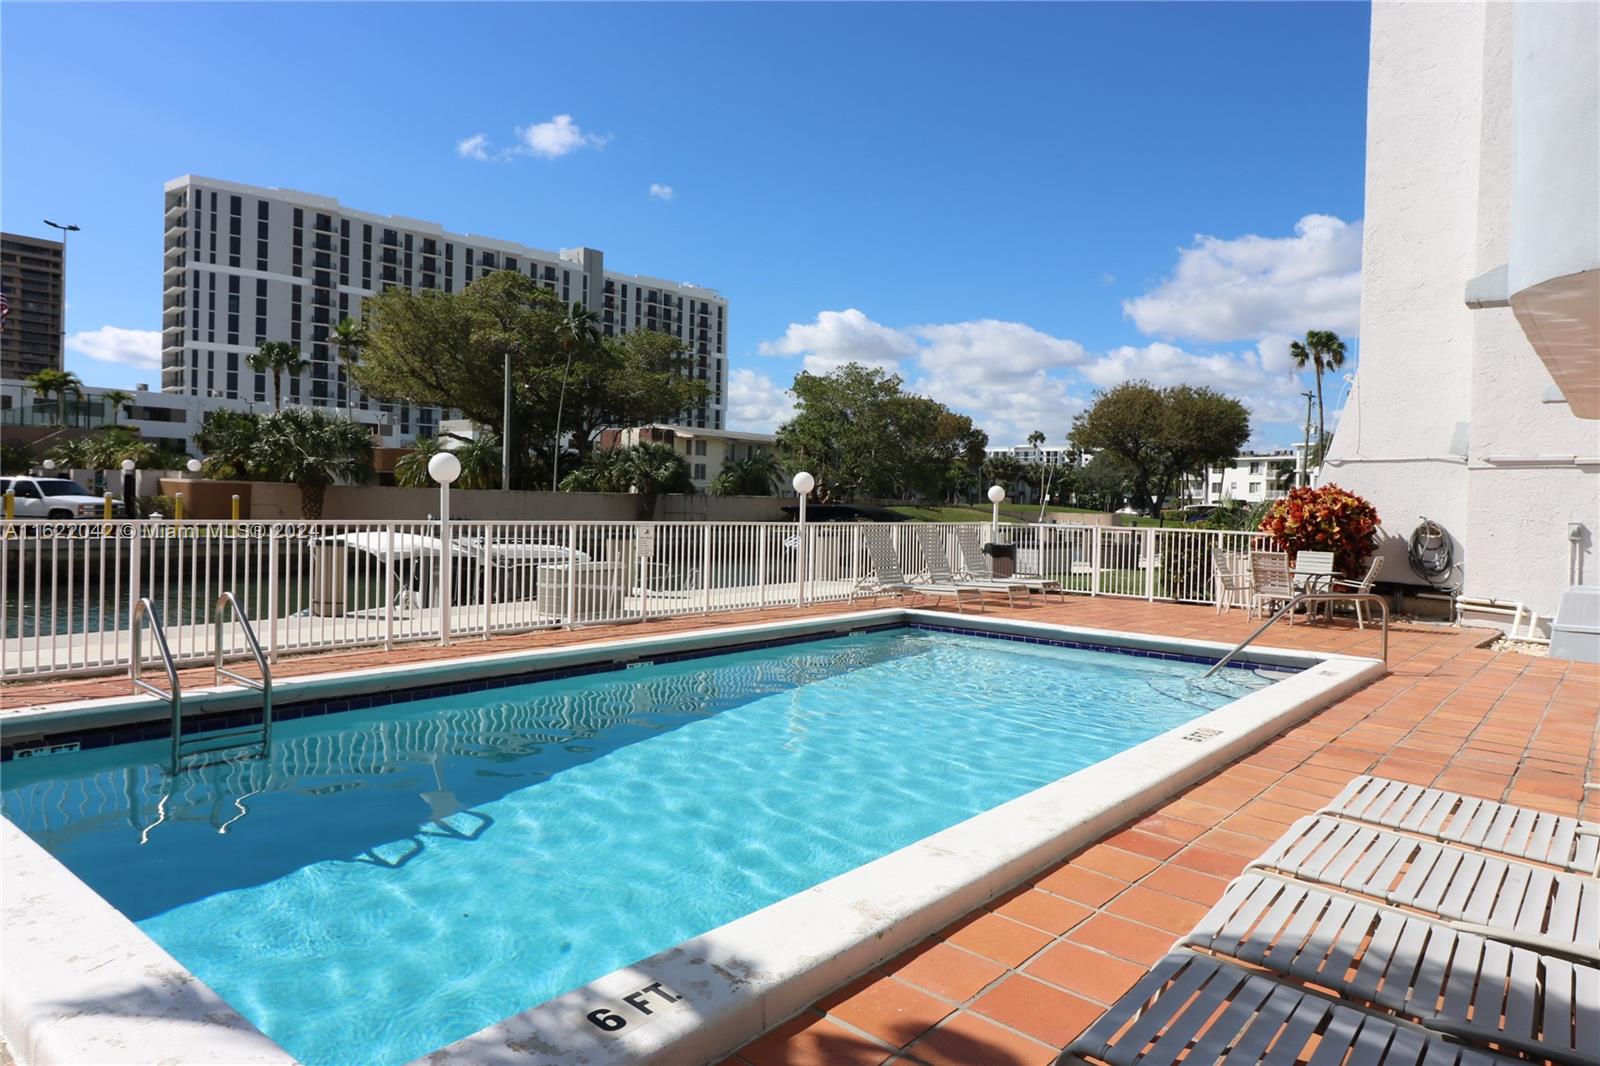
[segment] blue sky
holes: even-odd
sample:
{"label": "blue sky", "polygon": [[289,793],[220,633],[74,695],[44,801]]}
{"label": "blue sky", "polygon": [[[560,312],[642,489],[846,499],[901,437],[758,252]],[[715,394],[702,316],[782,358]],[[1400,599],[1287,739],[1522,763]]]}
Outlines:
{"label": "blue sky", "polygon": [[1129,377],[1216,385],[1251,404],[1260,442],[1298,440],[1303,387],[1284,362],[1288,338],[1309,328],[1334,328],[1354,344],[1362,203],[1368,8],[1358,4],[426,5],[5,4],[0,42],[0,222],[7,231],[47,235],[42,217],[78,223],[69,266],[69,366],[92,384],[157,383],[161,183],[184,172],[318,192],[365,210],[406,215],[546,248],[584,244],[605,250],[608,268],[708,284],[730,299],[733,425],[768,429],[783,417],[793,373],[855,358],[893,366],[916,387],[976,416],[1000,444],[1039,428],[1058,440],[1095,389]]}

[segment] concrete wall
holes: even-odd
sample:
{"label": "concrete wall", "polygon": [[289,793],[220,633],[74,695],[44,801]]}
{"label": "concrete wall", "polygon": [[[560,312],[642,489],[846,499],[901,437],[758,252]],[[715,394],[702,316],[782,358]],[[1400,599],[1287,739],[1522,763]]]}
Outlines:
{"label": "concrete wall", "polygon": [[1405,559],[1405,540],[1424,514],[1451,533],[1464,595],[1524,603],[1549,616],[1569,581],[1568,523],[1583,523],[1587,545],[1578,555],[1593,580],[1595,531],[1600,504],[1600,428],[1574,417],[1567,406],[1542,401],[1551,379],[1507,307],[1470,311],[1463,300],[1466,281],[1506,262],[1510,243],[1512,152],[1512,14],[1510,4],[1384,3],[1373,7],[1359,375],[1330,450],[1323,477],[1373,500],[1384,522],[1385,580],[1422,584]]}

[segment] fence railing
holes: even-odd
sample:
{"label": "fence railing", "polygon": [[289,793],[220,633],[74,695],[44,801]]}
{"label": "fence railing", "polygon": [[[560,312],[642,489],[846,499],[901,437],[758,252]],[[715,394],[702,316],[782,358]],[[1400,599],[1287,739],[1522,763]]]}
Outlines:
{"label": "fence railing", "polygon": [[[0,677],[112,672],[130,664],[132,606],[147,596],[160,617],[178,662],[199,663],[213,656],[215,604],[221,591],[231,591],[254,624],[270,658],[288,652],[434,641],[455,642],[547,628],[850,600],[870,590],[874,577],[861,537],[868,526],[848,524],[661,522],[438,522],[18,521],[4,524],[0,547]],[[1016,546],[1019,571],[1058,579],[1069,592],[1214,604],[1211,557],[1217,551],[1248,551],[1264,535],[1206,530],[1001,524],[998,540]],[[989,524],[888,525],[906,575],[924,571],[918,528],[931,528],[953,570],[966,570],[958,536],[965,529],[991,540]],[[247,655],[238,627],[224,627],[226,657]]]}

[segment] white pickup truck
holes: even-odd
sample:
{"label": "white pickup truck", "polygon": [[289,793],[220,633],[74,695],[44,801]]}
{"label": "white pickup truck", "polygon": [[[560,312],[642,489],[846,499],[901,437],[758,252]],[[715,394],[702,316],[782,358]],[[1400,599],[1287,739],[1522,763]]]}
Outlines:
{"label": "white pickup truck", "polygon": [[[67,478],[0,477],[0,498],[8,491],[13,493],[15,518],[59,519],[96,518],[104,515],[104,497],[95,496],[81,485]],[[113,517],[121,517],[124,510],[120,501],[113,501]]]}

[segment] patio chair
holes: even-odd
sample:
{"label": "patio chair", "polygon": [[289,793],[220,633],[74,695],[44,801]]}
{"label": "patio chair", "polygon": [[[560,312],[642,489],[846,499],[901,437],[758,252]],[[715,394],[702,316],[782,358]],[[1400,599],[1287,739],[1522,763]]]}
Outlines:
{"label": "patio chair", "polygon": [[1368,1066],[1526,1066],[1526,1062],[1458,1044],[1401,1021],[1300,989],[1225,960],[1181,949],[1166,956],[1096,1022],[1068,1046],[1056,1066],[1067,1066],[1086,1056],[1118,1066],[1201,1066],[1226,1060],[1241,1064],[1310,1062],[1322,1066],[1348,1063]]}
{"label": "patio chair", "polygon": [[1276,552],[1250,552],[1251,591],[1251,617],[1259,617],[1280,603],[1285,603],[1296,595],[1286,553]]}
{"label": "patio chair", "polygon": [[[957,529],[957,542],[963,561],[961,578],[985,578],[989,576],[990,568],[987,556],[983,554],[976,527],[964,526]],[[1043,595],[1053,592],[1065,599],[1066,593],[1059,581],[1041,577],[1031,573],[1020,572],[1004,580],[1025,585],[1030,594],[1037,591]]]}
{"label": "patio chair", "polygon": [[981,591],[997,591],[1006,593],[1008,605],[1014,605],[1014,594],[1020,590],[1026,597],[1031,591],[1026,583],[1020,580],[987,578],[958,578],[953,571],[946,555],[942,537],[937,537],[933,528],[925,526],[916,530],[917,539],[928,578],[934,583],[940,585],[972,588]]}
{"label": "patio chair", "polygon": [[[1358,593],[1369,593],[1383,567],[1384,561],[1383,556],[1377,556],[1370,562],[1366,571],[1359,580],[1333,579],[1330,583],[1331,590]],[[1352,604],[1358,623],[1358,628],[1364,629],[1365,615],[1365,604],[1359,600]]]}
{"label": "patio chair", "polygon": [[903,573],[889,529],[880,527],[868,527],[862,531],[861,542],[867,553],[871,577],[867,588],[874,592],[913,593],[930,597],[948,597],[954,601],[959,613],[962,609],[963,595],[977,596],[980,612],[982,608],[982,589],[950,583],[918,582],[908,580]]}
{"label": "patio chair", "polygon": [[1491,938],[1395,908],[1289,880],[1248,873],[1236,879],[1181,944],[1226,956],[1329,991],[1341,999],[1403,1016],[1431,1030],[1463,1040],[1492,1044],[1575,1066],[1600,1064],[1600,968]]}
{"label": "patio chair", "polygon": [[1593,877],[1600,876],[1600,823],[1369,775],[1356,776],[1320,813],[1369,823],[1429,838],[1546,864]]}
{"label": "patio chair", "polygon": [[1248,562],[1244,553],[1218,552],[1213,555],[1216,613],[1220,615],[1235,606],[1242,606],[1249,610],[1252,606],[1251,598],[1253,589],[1248,568]]}
{"label": "patio chair", "polygon": [[1327,815],[1315,815],[1297,821],[1267,852],[1251,863],[1250,870],[1271,870],[1296,879],[1367,896],[1387,903],[1437,915],[1452,927],[1600,967],[1600,879],[1535,867],[1499,856],[1475,852]]}

